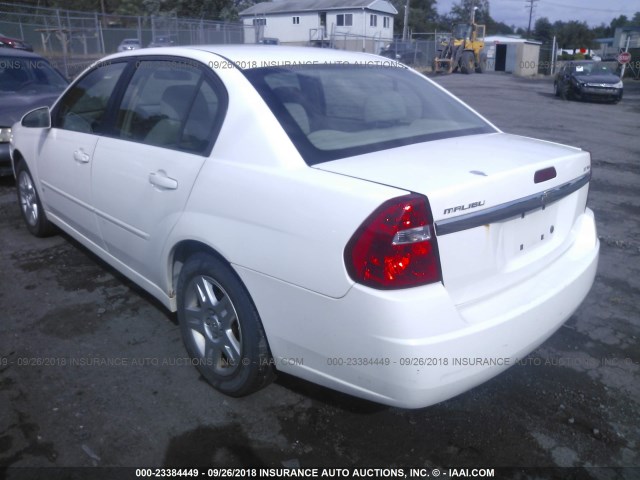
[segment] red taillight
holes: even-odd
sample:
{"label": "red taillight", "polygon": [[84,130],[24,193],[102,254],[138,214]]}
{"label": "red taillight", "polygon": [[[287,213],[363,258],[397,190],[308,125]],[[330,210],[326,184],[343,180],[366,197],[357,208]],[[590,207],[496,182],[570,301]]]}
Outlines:
{"label": "red taillight", "polygon": [[352,236],[345,249],[345,261],[348,273],[356,282],[380,289],[406,288],[440,281],[441,277],[432,218],[426,197],[416,194],[411,194],[395,198],[384,203],[369,216]]}

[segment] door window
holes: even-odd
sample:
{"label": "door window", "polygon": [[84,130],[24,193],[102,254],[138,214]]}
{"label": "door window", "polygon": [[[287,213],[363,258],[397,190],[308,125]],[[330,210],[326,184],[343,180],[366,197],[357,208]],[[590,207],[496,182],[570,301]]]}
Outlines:
{"label": "door window", "polygon": [[120,77],[126,66],[125,62],[105,64],[97,68],[86,75],[66,93],[59,103],[52,123],[54,127],[84,133],[95,133],[100,131],[108,105],[109,100]]}
{"label": "door window", "polygon": [[118,113],[115,134],[122,139],[196,153],[205,154],[215,135],[223,114],[226,97],[220,86],[211,81],[199,66],[186,62],[159,60],[147,60],[136,62],[136,69],[126,90]]}

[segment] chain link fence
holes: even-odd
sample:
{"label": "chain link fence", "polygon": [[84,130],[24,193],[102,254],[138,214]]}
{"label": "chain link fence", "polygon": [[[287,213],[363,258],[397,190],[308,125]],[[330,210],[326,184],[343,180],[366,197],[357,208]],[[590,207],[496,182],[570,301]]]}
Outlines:
{"label": "chain link fence", "polygon": [[543,43],[540,47],[539,59],[538,64],[538,74],[545,75],[552,75],[556,72],[557,66],[557,62],[554,58],[553,51],[553,43]]}
{"label": "chain link fence", "polygon": [[22,39],[32,45],[34,51],[46,57],[69,78],[76,75],[92,62],[107,54],[116,52],[123,39],[136,39],[145,47],[154,42],[166,45],[221,44],[255,43],[257,37],[253,26],[246,26],[241,23],[236,23],[196,19],[180,18],[174,15],[140,16],[132,16],[86,12],[32,6],[10,3],[0,3],[0,32],[6,36]]}

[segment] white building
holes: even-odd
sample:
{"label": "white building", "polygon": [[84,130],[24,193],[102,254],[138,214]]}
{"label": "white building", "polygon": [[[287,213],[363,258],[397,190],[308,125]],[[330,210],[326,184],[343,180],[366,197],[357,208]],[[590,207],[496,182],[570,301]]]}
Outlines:
{"label": "white building", "polygon": [[541,43],[536,41],[513,37],[496,35],[485,37],[485,42],[484,53],[487,59],[486,66],[486,71],[502,71],[519,76],[532,76],[538,73],[540,57],[540,51]]}
{"label": "white building", "polygon": [[343,49],[378,53],[381,47],[393,40],[394,17],[398,12],[388,0],[277,0],[257,4],[241,12],[240,16],[245,26],[255,26],[257,41],[267,38],[277,38],[281,44],[299,45],[330,46]]}

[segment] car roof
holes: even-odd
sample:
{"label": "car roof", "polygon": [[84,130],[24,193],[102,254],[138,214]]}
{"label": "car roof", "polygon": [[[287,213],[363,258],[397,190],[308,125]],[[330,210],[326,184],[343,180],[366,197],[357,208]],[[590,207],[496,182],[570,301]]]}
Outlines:
{"label": "car roof", "polygon": [[0,33],[0,39],[10,40],[13,41],[17,41],[23,43],[25,42],[25,41],[19,38],[8,36],[5,35]]}
{"label": "car roof", "polygon": [[257,45],[211,45],[177,46],[145,49],[144,53],[138,52],[124,52],[111,55],[105,58],[111,59],[144,55],[159,55],[193,57],[199,57],[204,52],[218,55],[236,64],[241,69],[269,66],[285,66],[323,64],[356,64],[390,66],[401,66],[402,64],[393,60],[373,54],[332,49],[324,49],[312,47],[272,45],[255,44]]}
{"label": "car roof", "polygon": [[37,54],[23,50],[11,48],[2,48],[0,51],[0,56],[31,58],[41,60],[46,60],[41,56]]}

